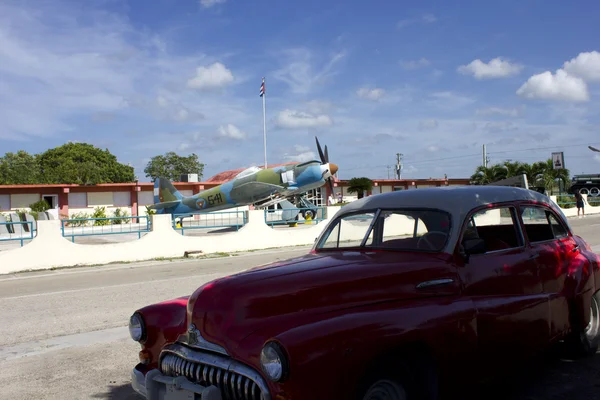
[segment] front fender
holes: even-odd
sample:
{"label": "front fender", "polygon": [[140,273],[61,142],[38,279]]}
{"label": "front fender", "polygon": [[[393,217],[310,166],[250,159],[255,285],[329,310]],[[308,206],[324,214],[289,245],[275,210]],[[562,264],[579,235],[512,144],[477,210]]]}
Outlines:
{"label": "front fender", "polygon": [[285,349],[289,357],[290,370],[288,381],[280,383],[270,383],[273,397],[284,399],[353,399],[360,387],[362,379],[378,360],[401,348],[405,349],[417,344],[425,347],[441,369],[446,370],[448,366],[468,376],[467,368],[475,365],[477,351],[476,316],[472,301],[443,298],[432,298],[423,300],[396,302],[326,314],[316,315],[267,328],[256,332],[246,339],[241,348],[254,349],[248,357],[259,365],[257,354],[267,340],[277,340]]}
{"label": "front fender", "polygon": [[181,333],[185,333],[186,329],[186,307],[189,296],[182,297],[150,305],[135,311],[142,315],[146,329],[146,339],[142,344],[142,349],[150,354],[150,361],[148,369],[157,368],[159,355],[162,348],[165,344],[175,342]]}

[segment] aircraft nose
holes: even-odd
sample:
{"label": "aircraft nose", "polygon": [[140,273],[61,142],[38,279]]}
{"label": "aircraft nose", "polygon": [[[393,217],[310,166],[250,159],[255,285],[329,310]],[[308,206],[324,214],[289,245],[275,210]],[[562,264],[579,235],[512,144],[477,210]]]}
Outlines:
{"label": "aircraft nose", "polygon": [[338,170],[338,166],[336,164],[330,163],[329,164],[331,175],[334,175]]}

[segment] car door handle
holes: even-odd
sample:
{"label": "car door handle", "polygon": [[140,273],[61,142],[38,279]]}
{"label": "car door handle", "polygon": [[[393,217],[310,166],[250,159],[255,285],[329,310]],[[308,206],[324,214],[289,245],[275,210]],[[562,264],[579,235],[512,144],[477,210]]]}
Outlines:
{"label": "car door handle", "polygon": [[529,260],[537,259],[539,256],[539,252],[538,254],[534,254],[529,257]]}
{"label": "car door handle", "polygon": [[580,250],[580,246],[578,245],[576,245],[572,250],[572,252],[576,252]]}
{"label": "car door handle", "polygon": [[446,278],[448,279],[440,279],[421,282],[421,283],[417,284],[416,288],[419,289],[423,289],[432,287],[448,285],[454,283],[454,279]]}

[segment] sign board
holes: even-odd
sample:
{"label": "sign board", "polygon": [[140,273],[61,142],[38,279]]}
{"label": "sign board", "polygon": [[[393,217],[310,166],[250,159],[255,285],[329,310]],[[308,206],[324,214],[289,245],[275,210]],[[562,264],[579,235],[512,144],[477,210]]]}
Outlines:
{"label": "sign board", "polygon": [[553,167],[555,170],[559,169],[563,169],[565,168],[564,161],[564,153],[562,152],[553,152],[552,155],[552,159]]}

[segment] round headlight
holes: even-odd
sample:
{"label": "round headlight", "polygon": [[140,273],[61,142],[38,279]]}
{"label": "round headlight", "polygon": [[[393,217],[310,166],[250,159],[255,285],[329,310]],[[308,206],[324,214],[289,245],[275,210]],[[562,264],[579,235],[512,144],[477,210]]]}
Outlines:
{"label": "round headlight", "polygon": [[134,313],[130,318],[129,323],[129,331],[131,338],[135,341],[140,341],[144,338],[145,334],[145,328],[142,317],[138,313]]}
{"label": "round headlight", "polygon": [[274,342],[268,342],[263,348],[260,355],[260,362],[262,369],[269,379],[275,382],[283,381],[286,377],[288,372],[288,365],[286,356],[281,346]]}

